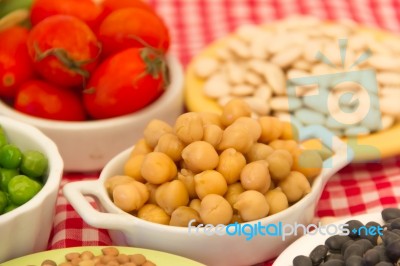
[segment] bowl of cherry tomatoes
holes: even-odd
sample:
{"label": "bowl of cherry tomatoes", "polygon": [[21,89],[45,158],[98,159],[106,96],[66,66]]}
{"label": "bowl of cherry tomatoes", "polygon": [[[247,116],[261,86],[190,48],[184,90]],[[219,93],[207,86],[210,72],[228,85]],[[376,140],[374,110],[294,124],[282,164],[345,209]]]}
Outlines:
{"label": "bowl of cherry tomatoes", "polygon": [[65,171],[98,171],[115,155],[136,141],[147,124],[153,119],[161,119],[173,122],[183,109],[183,71],[179,60],[168,51],[171,43],[168,28],[161,17],[147,4],[139,0],[127,0],[119,1],[65,0],[61,2],[52,0],[16,1],[5,0],[0,5],[0,9],[9,11],[0,20],[0,114],[32,125],[40,129],[56,143],[64,160]]}

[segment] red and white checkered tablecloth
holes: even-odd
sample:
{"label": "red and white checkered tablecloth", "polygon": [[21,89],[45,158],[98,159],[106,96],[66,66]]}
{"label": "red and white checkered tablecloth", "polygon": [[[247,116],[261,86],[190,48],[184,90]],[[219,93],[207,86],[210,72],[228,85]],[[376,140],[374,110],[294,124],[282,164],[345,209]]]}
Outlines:
{"label": "red and white checkered tablecloth", "polygon": [[[185,67],[190,59],[209,43],[227,34],[240,25],[246,23],[260,23],[272,21],[294,14],[309,14],[325,19],[350,19],[366,25],[380,27],[395,32],[400,32],[400,0],[333,0],[327,1],[321,0],[151,0],[150,2],[163,18],[169,27],[173,43],[171,49],[181,60]],[[331,178],[326,187],[318,204],[317,213],[318,217],[329,216],[344,216],[376,211],[384,207],[400,205],[400,157],[386,159],[378,163],[366,163],[349,165]],[[112,245],[106,230],[98,230],[87,225],[72,208],[61,193],[58,199],[53,231],[49,244],[50,249],[78,246],[101,245]],[[97,178],[99,173],[65,173],[63,184],[74,181]],[[262,265],[271,265],[270,261]]]}

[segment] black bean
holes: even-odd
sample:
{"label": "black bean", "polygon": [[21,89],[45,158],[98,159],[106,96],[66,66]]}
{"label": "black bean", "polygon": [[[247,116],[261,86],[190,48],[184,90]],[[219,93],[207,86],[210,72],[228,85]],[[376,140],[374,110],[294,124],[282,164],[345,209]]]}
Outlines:
{"label": "black bean", "polygon": [[358,233],[360,227],[365,226],[360,221],[356,220],[351,220],[347,222],[346,221],[347,227],[347,228],[349,231],[349,237],[353,238],[353,239],[358,237],[359,236]]}
{"label": "black bean", "polygon": [[345,265],[348,266],[363,266],[363,260],[361,256],[356,256],[354,255],[350,257],[345,261]]}
{"label": "black bean", "polygon": [[382,261],[377,264],[374,266],[393,266],[393,263],[388,262],[384,261]]}
{"label": "black bean", "polygon": [[371,250],[366,251],[363,257],[364,265],[367,266],[373,266],[379,262],[380,262],[380,255],[378,251],[374,249],[369,249]]}
{"label": "black bean", "polygon": [[332,235],[334,236],[330,236],[325,242],[325,245],[328,247],[330,252],[336,252],[334,253],[340,252],[344,243],[352,239],[349,236],[345,235]]}
{"label": "black bean", "polygon": [[396,240],[400,239],[400,236],[395,233],[392,232],[388,230],[384,230],[386,231],[383,231],[383,235],[381,237],[385,246],[387,246],[392,242],[396,241]]}
{"label": "black bean", "polygon": [[389,262],[390,261],[386,254],[386,250],[385,246],[381,244],[382,245],[378,245],[373,248],[374,250],[378,251],[380,257],[380,261],[382,262],[385,261]]}
{"label": "black bean", "polygon": [[376,245],[379,234],[379,232],[381,232],[383,231],[383,227],[377,223],[375,222],[370,222],[365,225],[365,228],[363,228],[359,229],[359,232],[360,238],[369,240],[373,245]]}
{"label": "black bean", "polygon": [[293,260],[293,266],[311,266],[313,265],[311,259],[309,257],[302,255],[298,255],[300,256],[296,256]]}
{"label": "black bean", "polygon": [[328,252],[328,247],[324,245],[318,245],[318,246],[314,248],[311,252],[309,256],[314,266],[315,265],[320,265],[324,260]]}
{"label": "black bean", "polygon": [[391,232],[395,233],[400,236],[400,229],[395,229],[391,230]]}
{"label": "black bean", "polygon": [[350,240],[346,242],[342,245],[341,253],[343,256],[345,252],[348,247],[352,245],[355,241],[354,240]]}
{"label": "black bean", "polygon": [[394,241],[390,243],[390,244],[386,246],[386,254],[388,257],[392,262],[398,262],[396,261],[400,260],[400,239],[395,241]]}
{"label": "black bean", "polygon": [[354,243],[351,245],[345,250],[344,255],[344,259],[346,262],[347,265],[347,259],[353,256],[357,256],[362,257],[363,255],[363,248],[360,246]]}
{"label": "black bean", "polygon": [[368,250],[374,247],[374,246],[371,242],[366,239],[359,239],[354,242],[354,244],[359,245],[362,249],[363,254]]}
{"label": "black bean", "polygon": [[334,260],[339,260],[344,261],[344,259],[343,255],[339,254],[331,253],[327,255],[325,261]]}
{"label": "black bean", "polygon": [[322,264],[324,266],[345,266],[345,262],[342,260],[332,259],[334,260],[330,260]]}
{"label": "black bean", "polygon": [[400,218],[396,218],[396,219],[391,220],[389,224],[388,225],[388,229],[391,230],[396,229],[400,229]]}
{"label": "black bean", "polygon": [[392,219],[400,218],[400,209],[396,208],[385,208],[381,213],[382,217],[385,222],[388,221]]}

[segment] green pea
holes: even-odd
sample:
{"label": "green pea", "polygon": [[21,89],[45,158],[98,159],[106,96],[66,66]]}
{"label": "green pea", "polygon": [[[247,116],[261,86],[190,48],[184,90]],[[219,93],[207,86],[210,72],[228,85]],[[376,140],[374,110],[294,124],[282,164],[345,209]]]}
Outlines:
{"label": "green pea", "polygon": [[0,165],[5,168],[12,169],[18,168],[22,159],[22,154],[19,148],[16,146],[12,144],[5,144],[7,145],[3,145],[0,149]]}
{"label": "green pea", "polygon": [[7,213],[17,208],[18,206],[11,203],[12,204],[8,204],[4,210],[4,213]]}
{"label": "green pea", "polygon": [[0,168],[0,190],[5,191],[3,192],[8,192],[8,184],[12,177],[13,177],[20,174],[18,170],[16,169],[12,169]]}
{"label": "green pea", "polygon": [[0,191],[0,214],[2,214],[7,206],[8,204],[8,198],[6,193],[2,191]]}
{"label": "green pea", "polygon": [[0,125],[0,147],[1,147],[8,143],[7,138],[4,131],[2,127]]}
{"label": "green pea", "polygon": [[42,186],[40,183],[24,175],[18,175],[16,176],[15,176],[9,181],[8,186],[8,190],[11,201],[13,203],[18,206],[23,204],[30,200],[31,199],[41,190]]}
{"label": "green pea", "polygon": [[37,151],[27,151],[23,153],[20,168],[21,172],[26,175],[32,178],[36,178],[42,176],[45,172],[47,168],[48,164],[48,161],[46,157],[41,152]]}

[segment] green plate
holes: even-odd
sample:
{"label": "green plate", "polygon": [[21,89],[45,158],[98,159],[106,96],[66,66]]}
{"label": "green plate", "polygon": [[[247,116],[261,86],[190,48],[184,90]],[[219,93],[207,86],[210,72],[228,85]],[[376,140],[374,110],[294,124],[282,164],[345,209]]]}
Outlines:
{"label": "green plate", "polygon": [[[43,261],[47,259],[51,259],[57,263],[61,263],[65,261],[65,254],[72,252],[77,252],[90,251],[96,255],[101,255],[101,250],[105,246],[86,246],[84,247],[78,247],[59,249],[42,252],[29,255],[8,261],[0,264],[0,266],[40,266]],[[139,253],[144,255],[146,258],[154,263],[158,266],[205,266],[205,265],[186,258],[171,254],[163,252],[153,250],[137,248],[127,247],[117,247],[120,253],[127,254],[135,254]]]}

